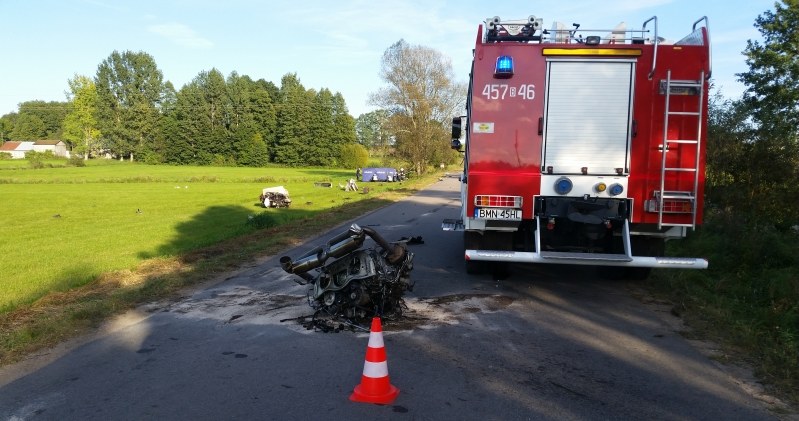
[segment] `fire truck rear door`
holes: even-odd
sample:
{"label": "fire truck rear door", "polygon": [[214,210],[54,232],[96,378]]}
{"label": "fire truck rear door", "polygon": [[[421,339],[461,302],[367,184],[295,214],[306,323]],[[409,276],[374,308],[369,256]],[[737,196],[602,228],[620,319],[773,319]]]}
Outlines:
{"label": "fire truck rear door", "polygon": [[548,61],[546,99],[544,113],[544,145],[542,153],[542,172],[551,166],[554,174],[580,174],[584,167],[589,174],[602,174],[615,175],[620,167],[624,174],[628,173],[629,159],[630,134],[635,62],[630,60],[602,59],[554,59]]}

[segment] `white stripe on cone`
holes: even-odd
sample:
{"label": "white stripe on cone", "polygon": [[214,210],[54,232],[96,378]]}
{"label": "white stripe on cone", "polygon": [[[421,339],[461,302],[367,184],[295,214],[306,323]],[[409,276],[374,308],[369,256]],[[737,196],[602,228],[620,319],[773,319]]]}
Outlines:
{"label": "white stripe on cone", "polygon": [[365,361],[364,365],[363,374],[364,376],[372,378],[380,378],[388,376],[388,370],[386,361],[380,362],[373,362]]}
{"label": "white stripe on cone", "polygon": [[371,332],[369,338],[368,347],[375,348],[382,348],[384,347],[384,343],[383,339],[382,332]]}

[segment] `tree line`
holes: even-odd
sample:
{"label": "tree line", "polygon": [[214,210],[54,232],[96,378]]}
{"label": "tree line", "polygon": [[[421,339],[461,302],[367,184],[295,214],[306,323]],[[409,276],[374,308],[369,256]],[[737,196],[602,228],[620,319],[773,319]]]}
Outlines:
{"label": "tree line", "polygon": [[305,89],[296,74],[287,74],[282,78],[280,87],[264,79],[255,80],[235,72],[225,77],[218,70],[202,71],[190,82],[177,91],[169,81],[165,81],[153,58],[145,52],[114,52],[98,66],[94,78],[78,75],[69,80],[68,102],[31,101],[20,104],[19,112],[2,117],[2,134],[5,139],[23,140],[56,139],[64,140],[75,154],[87,157],[107,154],[122,159],[171,164],[262,166],[271,162],[282,164],[333,166],[341,164],[342,147],[355,145],[355,119],[349,115],[344,97],[325,88],[319,90]]}
{"label": "tree line", "polygon": [[[363,114],[357,120],[350,115],[343,95],[327,88],[305,89],[296,73],[283,75],[279,86],[263,79],[254,80],[235,71],[226,77],[215,69],[200,72],[193,80],[178,90],[163,77],[152,56],[144,52],[115,51],[99,65],[94,77],[76,75],[68,81],[67,102],[28,101],[20,104],[18,113],[7,114],[0,118],[0,141],[54,139],[65,141],[74,155],[86,158],[102,156],[141,161],[152,164],[262,166],[272,163],[295,166],[357,167],[365,165],[370,156],[411,165],[423,173],[429,165],[453,162],[458,157],[446,147],[449,104],[443,107],[434,104],[423,113],[393,103],[387,92],[373,95],[372,103],[389,108]],[[433,76],[415,80],[415,85],[402,88],[422,90],[413,94],[417,103],[441,102],[440,98],[423,96],[446,86],[451,97],[464,96],[454,104],[463,104],[466,90],[453,82],[450,62],[433,50],[412,46],[401,41],[388,49],[384,58],[384,79],[390,82],[389,75],[401,75],[407,70],[436,65],[440,69]],[[386,61],[397,57],[400,51],[411,52],[403,61],[394,60],[385,67]]]}

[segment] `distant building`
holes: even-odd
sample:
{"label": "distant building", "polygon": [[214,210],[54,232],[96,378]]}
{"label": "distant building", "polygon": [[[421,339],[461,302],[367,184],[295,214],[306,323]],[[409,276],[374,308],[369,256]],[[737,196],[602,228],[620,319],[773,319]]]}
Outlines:
{"label": "distant building", "polygon": [[33,150],[39,152],[44,152],[48,150],[52,151],[55,156],[62,157],[68,157],[68,153],[66,145],[63,141],[57,140],[41,140],[35,142],[33,146]]}
{"label": "distant building", "polygon": [[0,148],[0,152],[3,152],[11,154],[12,159],[22,159],[28,151],[33,150],[33,146],[34,142],[24,142],[10,141],[4,143]]}
{"label": "distant building", "polygon": [[0,152],[10,153],[13,159],[20,159],[25,158],[26,152],[31,151],[42,152],[51,151],[55,157],[69,157],[69,154],[66,148],[66,144],[62,141],[58,140],[41,140],[36,142],[30,141],[20,141],[22,142],[12,141],[6,142],[0,146]]}
{"label": "distant building", "polygon": [[0,145],[0,153],[8,153],[12,155],[13,158],[14,156],[14,152],[19,144],[21,142],[15,142],[9,141]]}

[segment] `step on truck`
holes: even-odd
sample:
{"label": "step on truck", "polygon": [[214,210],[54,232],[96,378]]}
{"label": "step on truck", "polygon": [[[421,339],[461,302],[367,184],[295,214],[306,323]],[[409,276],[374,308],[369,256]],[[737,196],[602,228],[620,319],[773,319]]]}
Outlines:
{"label": "step on truck", "polygon": [[704,258],[664,257],[665,241],[682,238],[702,223],[708,92],[708,81],[711,75],[711,49],[707,16],[696,20],[688,35],[676,42],[660,37],[657,17],[652,17],[633,30],[622,23],[611,29],[586,29],[557,22],[543,30],[543,19],[531,16],[519,21],[491,17],[478,27],[465,115],[453,118],[452,148],[463,152],[460,219],[444,220],[443,230],[463,232],[466,268],[470,274],[482,271],[488,261],[495,270],[504,271],[510,262],[557,264],[593,265],[616,277],[645,278],[653,268],[705,269],[709,263]]}

